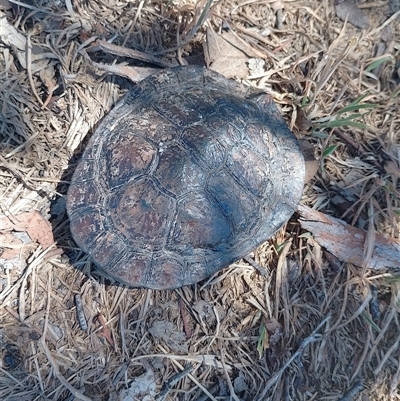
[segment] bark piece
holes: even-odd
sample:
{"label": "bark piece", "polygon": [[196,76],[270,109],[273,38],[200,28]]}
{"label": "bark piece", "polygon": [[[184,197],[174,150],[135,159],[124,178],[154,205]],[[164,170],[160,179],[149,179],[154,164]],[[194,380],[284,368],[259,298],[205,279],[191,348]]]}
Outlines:
{"label": "bark piece", "polygon": [[373,269],[388,269],[400,271],[400,241],[394,238],[386,237],[379,234],[375,234],[375,245],[371,256],[367,261],[364,257],[364,245],[367,238],[367,232],[352,226],[339,219],[327,215],[307,207],[303,205],[299,205],[298,212],[301,216],[300,223],[303,229],[310,231],[313,235],[315,240],[340,260],[362,267]]}

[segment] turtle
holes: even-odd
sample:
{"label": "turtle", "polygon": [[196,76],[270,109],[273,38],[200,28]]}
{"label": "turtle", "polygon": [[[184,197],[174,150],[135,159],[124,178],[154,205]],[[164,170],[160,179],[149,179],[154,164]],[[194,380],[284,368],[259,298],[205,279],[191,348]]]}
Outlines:
{"label": "turtle", "polygon": [[179,66],[156,72],[138,83],[120,99],[99,125],[90,139],[79,163],[74,172],[67,195],[67,208],[72,236],[78,246],[89,255],[101,273],[118,284],[159,290],[172,289],[196,283],[209,277],[223,268],[247,255],[272,236],[286,223],[296,209],[302,195],[305,173],[305,164],[297,139],[288,127],[271,96],[267,93],[226,78],[218,73],[200,66]]}

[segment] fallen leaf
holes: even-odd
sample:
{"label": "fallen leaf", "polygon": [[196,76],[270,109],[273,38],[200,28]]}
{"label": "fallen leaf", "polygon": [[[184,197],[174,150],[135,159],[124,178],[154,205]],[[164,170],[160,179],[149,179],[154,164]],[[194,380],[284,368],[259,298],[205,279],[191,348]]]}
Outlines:
{"label": "fallen leaf", "polygon": [[156,394],[156,381],[154,373],[151,367],[147,366],[146,372],[141,375],[134,378],[130,385],[128,389],[124,389],[118,396],[119,401],[133,401],[137,400],[148,401],[154,401]]}
{"label": "fallen leaf", "polygon": [[[0,40],[5,46],[10,47],[12,51],[17,57],[19,61],[23,68],[27,69],[27,57],[26,53],[27,41],[27,37],[18,31],[14,26],[10,24],[5,16],[0,18]],[[31,67],[32,73],[39,71],[44,68],[48,65],[48,60],[43,58],[44,50],[37,46],[33,45],[32,47],[31,62]]]}
{"label": "fallen leaf", "polygon": [[[3,16],[0,20],[0,40],[4,45],[8,46],[12,46],[20,51],[25,51],[26,43],[26,38],[23,34],[19,33],[15,27],[8,22],[6,16]],[[24,58],[19,60],[26,69],[26,61]]]}
{"label": "fallen leaf", "polygon": [[30,250],[33,246],[32,241],[25,241],[13,233],[0,233],[0,247],[3,251],[0,253],[1,259],[8,260],[8,261],[18,257],[26,258]]}
{"label": "fallen leaf", "polygon": [[[20,232],[26,232],[33,242],[38,242],[44,250],[54,244],[54,239],[51,224],[45,219],[42,216],[38,211],[33,211],[19,214],[11,218],[5,217],[0,219],[0,230],[1,234],[10,233],[13,231]],[[4,259],[4,252],[2,256]],[[12,246],[8,247],[12,249]]]}
{"label": "fallen leaf", "polygon": [[0,10],[8,10],[12,8],[12,6],[8,0],[0,0]]}
{"label": "fallen leaf", "polygon": [[387,161],[384,166],[386,173],[393,175],[397,178],[400,178],[400,169],[397,164],[392,161]]}
{"label": "fallen leaf", "polygon": [[102,314],[99,314],[97,317],[98,322],[99,322],[102,327],[102,330],[100,334],[104,336],[109,344],[112,346],[114,346],[114,342],[111,336],[111,334],[109,329],[107,326],[106,320]]}
{"label": "fallen leaf", "polygon": [[267,329],[270,333],[274,333],[278,330],[279,332],[282,328],[282,326],[275,318],[271,318],[266,321],[265,325]]}
{"label": "fallen leaf", "polygon": [[308,131],[312,125],[306,114],[303,109],[304,108],[298,107],[297,110],[297,112],[295,124],[297,128],[301,131]]}
{"label": "fallen leaf", "polygon": [[92,64],[95,67],[110,74],[114,74],[123,77],[127,78],[133,82],[139,82],[144,79],[148,76],[153,74],[159,71],[159,69],[155,68],[139,67],[135,67],[121,64],[115,65],[110,65],[99,63],[93,61]]}
{"label": "fallen leaf", "polygon": [[154,321],[151,327],[149,327],[148,332],[155,338],[164,342],[173,352],[186,354],[188,351],[188,345],[187,345],[185,333],[176,329],[175,328],[173,323],[168,321],[160,321],[156,320],[158,321]]}
{"label": "fallen leaf", "polygon": [[33,212],[29,212],[30,216],[27,220],[27,229],[26,231],[33,241],[38,241],[41,246],[45,249],[49,248],[50,246],[54,244],[54,239],[51,224],[45,219],[42,216],[37,210]]}
{"label": "fallen leaf", "polygon": [[48,95],[46,100],[44,103],[43,107],[46,107],[50,101],[54,90],[58,88],[58,86],[55,79],[55,72],[53,66],[49,66],[49,67],[43,69],[39,71],[39,75],[41,80],[47,88]]}
{"label": "fallen leaf", "polygon": [[358,28],[365,29],[369,27],[369,22],[368,18],[357,6],[356,2],[353,0],[344,0],[335,5],[336,14],[340,19],[344,21],[347,19],[349,23]]}
{"label": "fallen leaf", "polygon": [[228,78],[245,78],[248,74],[248,68],[247,63],[250,57],[258,57],[253,52],[242,43],[230,32],[224,32],[222,35],[218,34],[211,29],[207,29],[206,36],[206,41],[203,45],[206,63],[208,68],[221,74]]}

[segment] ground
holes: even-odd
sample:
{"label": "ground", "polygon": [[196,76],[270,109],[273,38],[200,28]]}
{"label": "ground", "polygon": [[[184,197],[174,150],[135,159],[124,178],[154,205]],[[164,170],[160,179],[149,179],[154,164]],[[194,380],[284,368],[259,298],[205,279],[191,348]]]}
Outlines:
{"label": "ground", "polygon": [[[397,1],[274,1],[111,1],[0,0],[0,175],[0,399],[5,400],[222,400],[400,400],[400,354],[399,343],[400,279],[397,266],[371,267],[379,237],[398,245],[400,234],[400,13]],[[111,285],[94,269],[86,255],[77,248],[70,234],[64,202],[70,179],[88,140],[101,119],[121,95],[134,86],[132,78],[138,67],[154,68],[161,64],[172,65],[182,63],[206,63],[226,76],[270,92],[316,170],[305,185],[301,204],[342,220],[365,235],[362,261],[358,265],[327,251],[316,231],[305,229],[297,212],[282,230],[253,253],[197,285],[169,291],[155,291]],[[102,40],[142,53],[132,59],[101,45]],[[269,272],[264,276],[252,266],[257,264]]]}

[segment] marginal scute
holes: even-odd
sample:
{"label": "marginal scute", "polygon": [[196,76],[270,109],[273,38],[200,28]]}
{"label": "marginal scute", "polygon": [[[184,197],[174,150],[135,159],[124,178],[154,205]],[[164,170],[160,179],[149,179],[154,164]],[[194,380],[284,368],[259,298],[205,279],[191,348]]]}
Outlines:
{"label": "marginal scute", "polygon": [[121,236],[116,233],[109,231],[103,231],[97,239],[95,243],[92,247],[92,257],[95,262],[101,266],[112,266],[123,253],[126,249],[126,246]]}
{"label": "marginal scute", "polygon": [[[175,257],[167,253],[164,255],[155,255],[154,258],[154,268],[150,270],[146,278],[147,285],[158,288],[166,287],[169,288],[176,286],[177,280],[182,280],[184,276],[185,268],[185,263],[184,259]],[[191,284],[182,282],[181,281],[180,285]]]}
{"label": "marginal scute", "polygon": [[163,70],[141,81],[116,104],[114,108],[103,120],[90,140],[72,179],[67,201],[67,209],[71,224],[71,232],[77,244],[89,254],[99,269],[110,278],[125,285],[158,289],[168,289],[197,283],[244,256],[268,239],[289,219],[301,197],[305,172],[303,159],[296,139],[290,131],[269,95],[227,79],[212,71],[194,65]]}
{"label": "marginal scute", "polygon": [[70,190],[68,196],[67,202],[67,206],[72,207],[76,210],[87,207],[87,205],[97,205],[101,204],[102,195],[99,189],[97,184],[93,180],[88,182],[76,183]]}
{"label": "marginal scute", "polygon": [[90,208],[83,211],[79,214],[70,214],[70,227],[72,233],[77,233],[75,239],[78,244],[81,248],[87,252],[90,250],[92,245],[105,229],[104,224],[104,218],[101,214],[100,211],[95,208]]}
{"label": "marginal scute", "polygon": [[89,158],[81,161],[75,170],[74,175],[74,181],[75,183],[91,181],[95,179],[98,168],[97,166],[96,159],[93,159]]}

